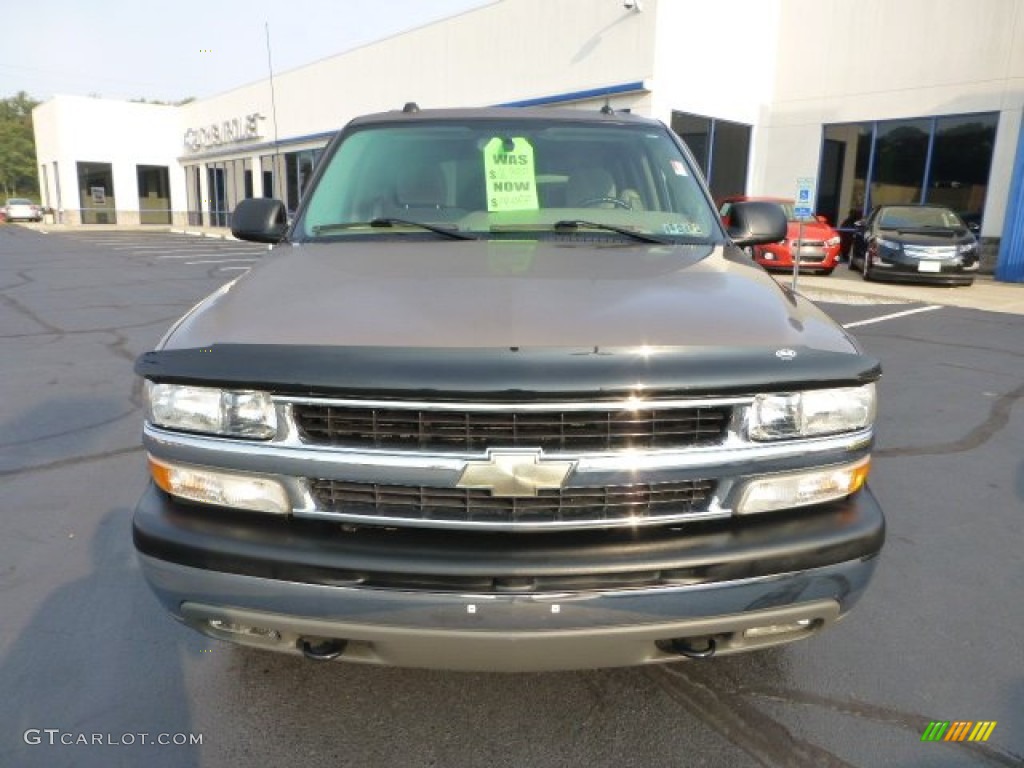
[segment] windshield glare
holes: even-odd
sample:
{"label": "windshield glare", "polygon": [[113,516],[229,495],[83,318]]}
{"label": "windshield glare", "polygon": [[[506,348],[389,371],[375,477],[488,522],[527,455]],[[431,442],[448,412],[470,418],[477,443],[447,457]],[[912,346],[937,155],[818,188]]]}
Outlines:
{"label": "windshield glare", "polygon": [[306,241],[361,236],[423,235],[425,231],[396,222],[391,226],[370,227],[370,221],[388,219],[427,223],[479,235],[553,233],[557,222],[586,221],[618,227],[671,240],[702,241],[718,236],[717,219],[686,159],[665,131],[652,126],[590,125],[532,120],[417,122],[401,126],[368,126],[350,133],[333,153],[295,228],[292,238]]}
{"label": "windshield glare", "polygon": [[896,207],[884,209],[878,226],[883,229],[916,228],[938,228],[961,229],[965,227],[961,219],[953,211],[944,208],[918,206]]}

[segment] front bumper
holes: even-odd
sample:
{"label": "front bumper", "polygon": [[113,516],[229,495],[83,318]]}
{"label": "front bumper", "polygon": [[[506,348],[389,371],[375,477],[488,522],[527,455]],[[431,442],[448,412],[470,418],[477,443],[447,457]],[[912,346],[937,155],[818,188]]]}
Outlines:
{"label": "front bumper", "polygon": [[978,259],[965,262],[949,259],[932,261],[933,269],[936,265],[939,271],[920,271],[921,260],[901,253],[896,253],[889,251],[880,259],[875,259],[871,265],[871,278],[888,281],[934,283],[950,285],[968,285],[972,284],[978,271]]}
{"label": "front bumper", "polygon": [[[804,271],[820,271],[833,270],[838,262],[841,247],[837,244],[823,247],[806,245],[799,248],[799,270]],[[772,244],[764,246],[755,247],[754,252],[755,261],[768,270],[780,269],[793,269],[793,247],[789,245]]]}
{"label": "front bumper", "polygon": [[178,504],[151,486],[136,509],[133,534],[145,577],[170,613],[205,634],[253,646],[298,653],[302,644],[330,640],[348,641],[341,659],[399,666],[512,671],[638,665],[679,659],[667,643],[681,638],[698,645],[713,637],[720,654],[750,650],[806,637],[826,627],[854,606],[870,579],[884,536],[884,518],[870,490],[819,508],[743,522],[700,523],[673,530],[550,534],[462,534],[361,529],[352,531],[331,523],[296,521]]}
{"label": "front bumper", "polygon": [[923,273],[908,269],[896,269],[872,268],[870,279],[884,281],[897,282],[927,283],[954,286],[967,286],[972,285],[975,279],[975,272],[945,271],[938,273]]}

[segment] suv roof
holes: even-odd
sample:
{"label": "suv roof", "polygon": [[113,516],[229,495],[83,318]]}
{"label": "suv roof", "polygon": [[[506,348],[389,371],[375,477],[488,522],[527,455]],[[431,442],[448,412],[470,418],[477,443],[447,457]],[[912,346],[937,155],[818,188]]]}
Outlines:
{"label": "suv roof", "polygon": [[536,119],[541,120],[586,123],[631,123],[658,126],[663,125],[658,121],[624,112],[559,108],[526,107],[502,107],[435,109],[412,109],[408,108],[364,115],[355,118],[348,124],[353,126],[376,123],[388,123],[414,121],[511,119],[526,120]]}

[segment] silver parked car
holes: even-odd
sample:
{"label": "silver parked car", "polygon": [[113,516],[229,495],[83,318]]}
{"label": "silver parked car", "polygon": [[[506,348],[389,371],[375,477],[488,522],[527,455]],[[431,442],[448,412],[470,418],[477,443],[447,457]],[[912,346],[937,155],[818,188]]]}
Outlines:
{"label": "silver parked car", "polygon": [[4,208],[5,217],[7,221],[19,221],[17,220],[38,222],[42,220],[42,212],[40,208],[27,199],[23,198],[11,198],[6,201]]}

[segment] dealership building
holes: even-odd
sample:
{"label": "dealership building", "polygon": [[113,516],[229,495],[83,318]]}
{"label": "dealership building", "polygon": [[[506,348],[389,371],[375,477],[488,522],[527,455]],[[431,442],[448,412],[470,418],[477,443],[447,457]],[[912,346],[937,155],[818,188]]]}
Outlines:
{"label": "dealership building", "polygon": [[59,95],[33,111],[42,200],[66,225],[115,224],[223,227],[230,223],[230,210],[246,196],[278,197],[293,211],[318,159],[334,132],[355,115],[395,109],[412,100],[424,108],[497,105],[626,110],[663,121],[687,141],[716,198],[738,193],[793,197],[802,180],[814,179],[817,212],[834,223],[884,202],[925,202],[945,204],[981,226],[985,268],[1001,279],[1024,282],[1024,2],[1010,0],[492,0],[473,10],[179,107]]}

